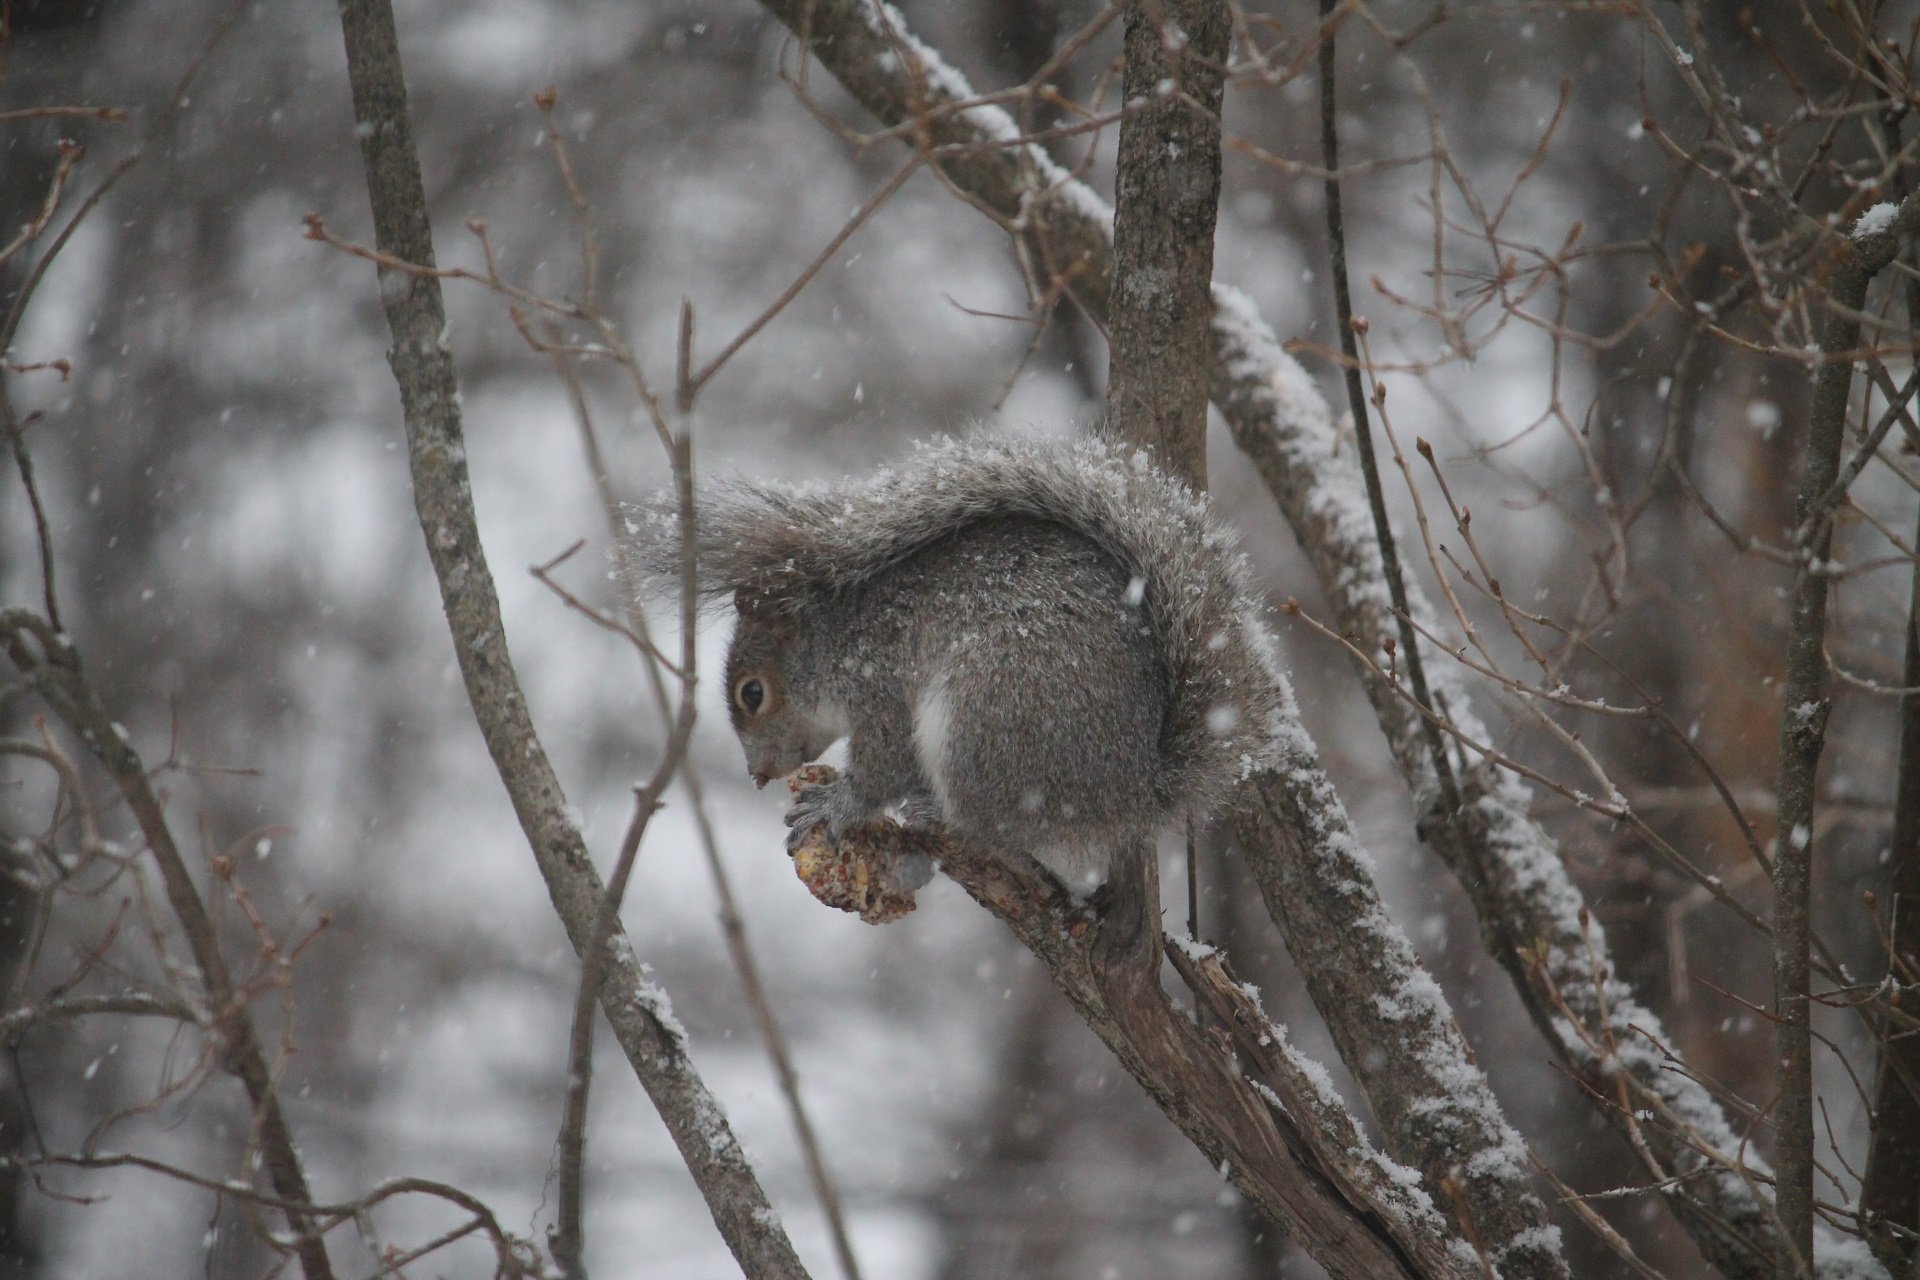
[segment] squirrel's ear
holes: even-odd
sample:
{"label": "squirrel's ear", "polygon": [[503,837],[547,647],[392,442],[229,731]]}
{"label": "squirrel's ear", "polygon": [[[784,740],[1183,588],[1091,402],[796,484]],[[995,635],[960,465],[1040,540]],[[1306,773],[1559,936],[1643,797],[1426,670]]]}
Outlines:
{"label": "squirrel's ear", "polygon": [[792,617],[781,600],[764,591],[741,585],[734,591],[734,605],[741,619],[783,634],[791,630]]}
{"label": "squirrel's ear", "polygon": [[783,644],[791,640],[796,631],[796,618],[781,598],[743,586],[735,589],[734,602],[741,626],[778,644]]}

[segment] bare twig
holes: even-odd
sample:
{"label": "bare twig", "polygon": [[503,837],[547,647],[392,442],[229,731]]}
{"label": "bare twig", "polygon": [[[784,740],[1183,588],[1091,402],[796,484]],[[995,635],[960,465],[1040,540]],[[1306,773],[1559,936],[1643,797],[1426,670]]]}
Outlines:
{"label": "bare twig", "polygon": [[[701,846],[719,903],[719,920],[728,951],[775,1074],[842,1270],[848,1280],[860,1280],[861,1275],[835,1179],[831,1175],[800,1090],[798,1076],[784,1033],[767,994],[712,823],[699,771],[681,771],[679,781],[690,801]],[[638,577],[630,565],[621,503],[605,460],[584,392],[572,368],[555,355],[556,372],[568,390],[589,473],[594,484],[623,584],[631,584]],[[624,591],[625,625],[617,624],[563,596],[600,626],[611,626],[633,643],[643,659],[642,669],[660,716],[670,720],[674,712],[665,677],[678,672],[652,644],[647,619],[635,592]],[[692,635],[692,627],[683,625],[683,636]]]}
{"label": "bare twig", "polygon": [[390,1257],[367,1280],[400,1273],[403,1267],[471,1234],[484,1234],[495,1249],[498,1280],[534,1280],[547,1274],[529,1243],[504,1231],[493,1212],[473,1195],[441,1181],[409,1176],[387,1179],[353,1201],[315,1204],[292,1201],[135,1153],[87,1153],[74,1155],[51,1153],[0,1158],[0,1166],[35,1171],[45,1168],[100,1170],[135,1168],[249,1204],[285,1211],[304,1208],[313,1214],[321,1234],[347,1222],[367,1223],[371,1210],[400,1196],[419,1195],[447,1201],[466,1212],[470,1219],[461,1226],[403,1254]]}
{"label": "bare twig", "polygon": [[854,233],[880,209],[918,168],[922,158],[916,154],[909,157],[874,194],[841,228],[808,266],[792,280],[783,292],[733,338],[723,349],[700,366],[698,372],[690,372],[687,379],[690,391],[695,394],[747,343],[774,317],[789,305],[822,268],[833,259]]}
{"label": "bare twig", "polygon": [[[1356,342],[1365,320],[1354,317],[1349,289],[1344,219],[1342,214],[1337,123],[1337,23],[1335,0],[1320,0],[1321,43],[1319,52],[1322,155],[1326,176],[1323,183],[1331,256],[1331,270],[1349,406],[1353,418],[1362,474],[1382,571],[1399,624],[1400,643],[1415,698],[1421,709],[1434,710],[1419,646],[1410,621],[1411,613],[1376,459]],[[1430,719],[1422,718],[1422,728],[1439,794],[1439,821],[1452,821],[1460,806],[1460,798],[1441,735]]]}
{"label": "bare twig", "polygon": [[0,1017],[0,1039],[11,1040],[36,1025],[104,1014],[166,1018],[186,1022],[199,1021],[195,1010],[180,1001],[161,996],[130,992],[116,995],[71,996],[13,1009]]}

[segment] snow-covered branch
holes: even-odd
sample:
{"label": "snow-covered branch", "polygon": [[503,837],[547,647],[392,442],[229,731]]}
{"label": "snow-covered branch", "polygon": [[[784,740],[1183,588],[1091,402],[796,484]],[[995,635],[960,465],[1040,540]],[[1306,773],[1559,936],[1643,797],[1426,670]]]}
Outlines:
{"label": "snow-covered branch", "polygon": [[[1565,869],[1553,840],[1530,816],[1533,791],[1508,772],[1484,767],[1463,773],[1460,810],[1451,821],[1427,821],[1423,834],[1470,895],[1488,949],[1510,973],[1535,1024],[1661,1178],[1680,1178],[1669,1197],[1704,1253],[1730,1275],[1769,1275],[1779,1236],[1758,1184],[1770,1171],[1735,1132],[1722,1107],[1696,1078],[1676,1070],[1660,1020],[1616,974],[1603,929]],[[1396,629],[1357,465],[1338,449],[1328,406],[1299,364],[1283,350],[1249,299],[1231,287],[1216,285],[1214,396],[1239,444],[1259,470],[1313,563],[1338,631],[1353,637],[1363,652],[1379,652]],[[1422,809],[1431,809],[1436,789],[1416,707],[1378,680],[1366,685],[1395,759]],[[1467,739],[1490,740],[1452,666],[1440,660],[1429,667],[1435,706]],[[1855,1252],[1833,1238],[1833,1274],[1848,1274]],[[1432,613],[1416,584],[1408,584],[1415,617],[1428,624]],[[1657,1110],[1666,1123],[1636,1125],[1633,1109]],[[1631,1089],[1631,1106],[1614,1105],[1622,1082]]]}
{"label": "snow-covered branch", "polygon": [[1548,1227],[1545,1208],[1534,1193],[1526,1146],[1508,1122],[1485,1074],[1475,1065],[1445,997],[1379,898],[1374,864],[1358,840],[1344,805],[1322,767],[1288,689],[1276,765],[1251,779],[1234,811],[1236,842],[1246,855],[1269,911],[1284,930],[1289,949],[1348,1066],[1365,1089],[1395,1154],[1421,1170],[1425,1186],[1464,1221],[1502,1275],[1566,1276],[1557,1228]]}

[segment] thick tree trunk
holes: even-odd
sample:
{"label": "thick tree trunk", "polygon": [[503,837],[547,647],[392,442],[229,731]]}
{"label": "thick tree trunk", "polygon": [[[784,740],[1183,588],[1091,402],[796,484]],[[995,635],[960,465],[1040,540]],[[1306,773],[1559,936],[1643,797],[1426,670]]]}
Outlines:
{"label": "thick tree trunk", "polygon": [[1205,432],[1211,345],[1209,329],[1214,236],[1220,183],[1220,115],[1231,26],[1225,0],[1133,0],[1126,13],[1123,93],[1128,112],[1120,127],[1114,237],[1114,285],[1109,304],[1110,351],[1107,430],[1114,438],[1148,450],[1161,466],[1198,489],[1206,488]]}

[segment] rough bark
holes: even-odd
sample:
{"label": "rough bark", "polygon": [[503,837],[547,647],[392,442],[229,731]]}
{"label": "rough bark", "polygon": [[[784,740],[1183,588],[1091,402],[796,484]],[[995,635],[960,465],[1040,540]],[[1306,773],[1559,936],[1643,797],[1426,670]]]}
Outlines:
{"label": "rough bark", "polygon": [[[379,287],[394,341],[388,357],[401,395],[415,500],[462,675],[476,719],[561,920],[577,952],[590,947],[603,890],[556,775],[536,735],[507,647],[495,586],[481,548],[470,488],[453,360],[442,339],[446,322],[437,279],[382,268]],[[718,1105],[697,1073],[664,994],[644,977],[623,928],[610,933],[600,1003],[618,1041],[667,1127],[739,1266],[750,1277],[798,1278],[807,1276]],[[411,135],[397,41],[388,0],[342,0],[340,7],[355,107],[379,250],[404,262],[431,268],[434,259],[420,168]]]}
{"label": "rough bark", "polygon": [[1558,1236],[1532,1186],[1532,1170],[1525,1144],[1507,1122],[1489,1081],[1474,1063],[1444,996],[1382,904],[1374,884],[1373,865],[1358,843],[1344,807],[1322,771],[1310,740],[1295,734],[1277,768],[1252,778],[1232,812],[1236,843],[1248,859],[1269,911],[1284,930],[1288,948],[1346,1063],[1364,1088],[1395,1156],[1420,1170],[1423,1185],[1504,1277],[1563,1277],[1568,1275]]}
{"label": "rough bark", "polygon": [[[1111,309],[1106,434],[1153,457],[1160,466],[1202,491],[1206,486],[1205,448],[1208,299],[1220,173],[1219,114],[1230,25],[1225,0],[1134,0],[1126,12],[1123,90],[1131,112],[1121,125],[1117,177],[1115,295]],[[1156,983],[1159,971],[1160,901],[1155,851],[1149,841],[1120,852],[1111,881],[1110,968],[1114,979]]]}
{"label": "rough bark", "polygon": [[1117,439],[1148,449],[1164,469],[1202,490],[1206,487],[1205,437],[1213,249],[1221,166],[1219,122],[1231,26],[1225,0],[1132,0],[1125,17],[1123,95],[1129,109],[1119,131],[1114,237],[1115,281],[1108,326],[1110,339],[1106,431]]}

